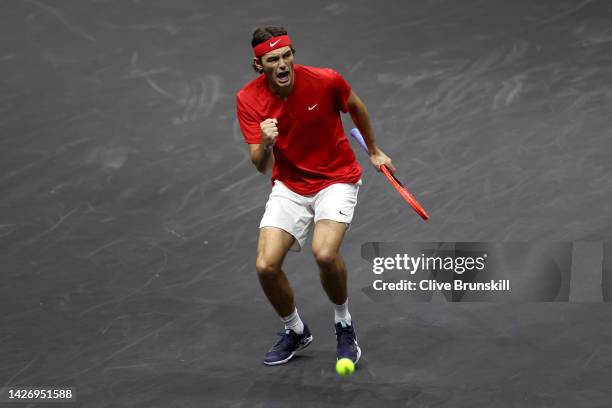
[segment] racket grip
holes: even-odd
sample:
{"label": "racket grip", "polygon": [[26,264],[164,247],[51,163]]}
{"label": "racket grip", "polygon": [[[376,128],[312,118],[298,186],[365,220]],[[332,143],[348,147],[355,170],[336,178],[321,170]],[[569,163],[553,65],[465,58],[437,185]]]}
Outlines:
{"label": "racket grip", "polygon": [[366,153],[368,153],[368,149],[363,137],[358,128],[353,128],[350,132],[351,137],[356,140]]}

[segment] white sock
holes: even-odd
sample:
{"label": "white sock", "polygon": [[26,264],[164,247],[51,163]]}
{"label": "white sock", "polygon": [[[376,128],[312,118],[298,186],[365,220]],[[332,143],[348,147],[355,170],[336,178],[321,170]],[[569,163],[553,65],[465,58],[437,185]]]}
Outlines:
{"label": "white sock", "polygon": [[347,300],[341,305],[339,305],[333,304],[334,310],[334,317],[335,323],[338,323],[343,321],[349,325],[351,325],[351,316],[348,310],[348,297]]}
{"label": "white sock", "polygon": [[297,334],[302,334],[304,331],[304,325],[298,313],[296,308],[293,313],[285,317],[281,317],[281,320],[284,324],[286,330],[293,330]]}

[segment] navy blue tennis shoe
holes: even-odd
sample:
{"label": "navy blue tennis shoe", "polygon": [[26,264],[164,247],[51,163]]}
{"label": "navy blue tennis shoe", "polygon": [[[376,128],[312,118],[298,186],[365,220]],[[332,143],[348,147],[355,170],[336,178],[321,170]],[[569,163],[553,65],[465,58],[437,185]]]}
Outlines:
{"label": "navy blue tennis shoe", "polygon": [[314,339],[305,323],[303,333],[299,335],[292,330],[288,330],[278,333],[280,337],[278,341],[266,354],[264,360],[264,365],[278,365],[286,363],[294,356],[296,351],[306,348],[312,341]]}
{"label": "navy blue tennis shoe", "polygon": [[353,323],[349,325],[346,321],[341,321],[335,325],[335,329],[337,340],[337,350],[336,354],[337,360],[343,358],[347,358],[351,360],[356,364],[359,360],[361,356],[361,350],[357,342],[356,336]]}

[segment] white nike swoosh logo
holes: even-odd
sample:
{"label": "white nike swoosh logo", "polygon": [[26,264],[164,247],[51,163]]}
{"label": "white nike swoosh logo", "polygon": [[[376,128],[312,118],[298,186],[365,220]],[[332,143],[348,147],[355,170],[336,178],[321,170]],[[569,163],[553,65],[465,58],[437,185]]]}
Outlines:
{"label": "white nike swoosh logo", "polygon": [[275,41],[277,42],[270,42],[269,45],[271,47],[275,46],[280,40]]}
{"label": "white nike swoosh logo", "polygon": [[309,112],[310,111],[314,109],[318,104],[316,104],[310,107],[308,107]]}

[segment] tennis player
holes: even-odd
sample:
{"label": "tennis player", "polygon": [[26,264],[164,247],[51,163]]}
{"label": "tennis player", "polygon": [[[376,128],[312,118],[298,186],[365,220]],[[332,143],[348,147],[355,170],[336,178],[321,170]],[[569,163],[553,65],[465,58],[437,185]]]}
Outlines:
{"label": "tennis player", "polygon": [[301,319],[295,304],[292,287],[281,267],[288,250],[300,251],[313,228],[312,251],[320,272],[321,283],[333,306],[337,346],[336,359],[347,357],[356,363],[362,354],[355,335],[355,326],[348,309],[347,286],[347,271],[339,250],[346,231],[352,220],[361,179],[361,170],[343,130],[340,112],[348,113],[363,135],[370,153],[370,162],[378,169],[383,164],[394,170],[391,160],[376,146],[367,109],[342,76],[334,70],[294,64],[295,49],[285,27],[267,27],[255,29],[252,39],[254,56],[252,65],[259,76],[244,86],[237,94],[237,115],[244,138],[249,147],[251,160],[259,172],[263,173],[272,168],[272,188],[260,225],[256,264],[258,278],[264,292],[284,324],[285,329],[276,343],[265,355],[264,364],[269,365],[285,364],[294,356],[295,352],[308,346],[314,337]]}

